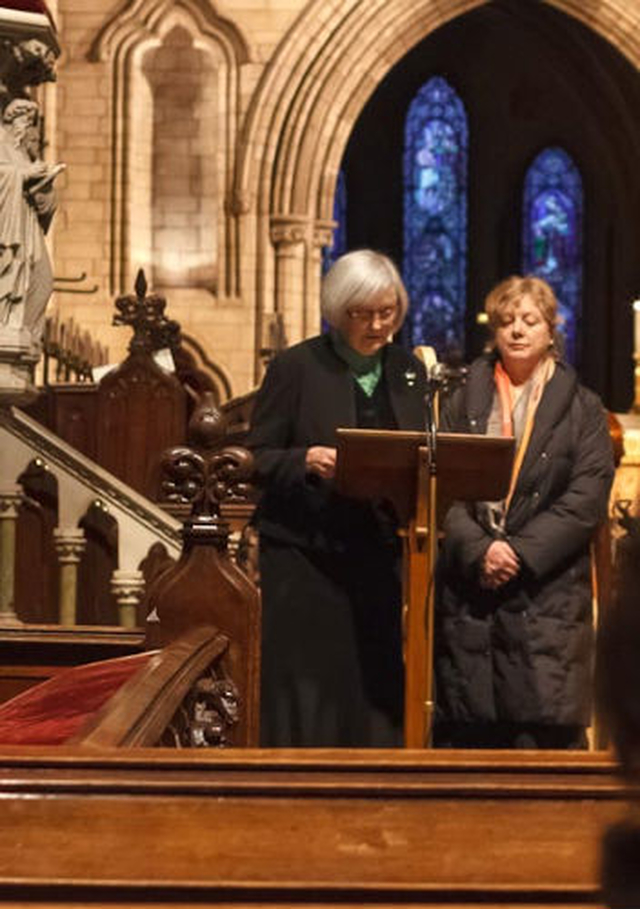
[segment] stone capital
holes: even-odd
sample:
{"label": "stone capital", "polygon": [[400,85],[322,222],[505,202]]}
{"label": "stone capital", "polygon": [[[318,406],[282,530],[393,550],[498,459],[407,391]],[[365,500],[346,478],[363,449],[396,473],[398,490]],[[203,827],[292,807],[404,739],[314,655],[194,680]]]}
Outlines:
{"label": "stone capital", "polygon": [[141,570],[135,570],[117,569],[113,571],[111,579],[111,587],[117,602],[121,605],[136,605],[141,599],[145,589],[145,579]]}
{"label": "stone capital", "polygon": [[111,589],[118,605],[121,626],[131,628],[135,627],[137,623],[138,607],[142,600],[145,593],[145,579],[142,571],[135,569],[117,569],[112,573],[111,582]]}
{"label": "stone capital", "polygon": [[276,248],[276,254],[285,255],[289,254],[292,249],[304,243],[308,235],[309,221],[306,217],[293,216],[275,215],[271,217],[270,228],[270,234],[271,240]]}
{"label": "stone capital", "polygon": [[79,528],[68,529],[56,528],[54,531],[54,542],[60,564],[78,564],[86,548],[86,542],[84,531]]}
{"label": "stone capital", "polygon": [[335,220],[317,220],[313,226],[312,241],[313,247],[319,249],[332,245],[333,239],[334,231],[338,224]]}
{"label": "stone capital", "polygon": [[17,518],[19,506],[24,498],[24,494],[20,486],[7,487],[0,488],[0,520],[14,520]]}

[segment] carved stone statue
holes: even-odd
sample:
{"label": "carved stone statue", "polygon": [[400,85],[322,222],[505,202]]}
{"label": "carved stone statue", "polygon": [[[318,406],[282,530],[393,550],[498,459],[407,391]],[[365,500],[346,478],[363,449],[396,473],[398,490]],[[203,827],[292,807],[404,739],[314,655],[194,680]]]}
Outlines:
{"label": "carved stone statue", "polygon": [[5,108],[0,125],[0,324],[29,330],[34,348],[40,343],[45,310],[53,285],[53,274],[44,237],[55,211],[55,201],[53,183],[63,165],[49,166],[38,158],[38,108],[35,102],[25,99],[14,99]]}
{"label": "carved stone statue", "polygon": [[29,95],[29,89],[44,82],[56,80],[53,68],[58,52],[54,34],[48,42],[40,27],[37,35],[29,35],[27,25],[22,34],[3,36],[2,12],[0,10],[0,397],[3,401],[24,399],[31,390],[30,371],[39,358],[45,310],[53,288],[53,274],[45,238],[56,208],[54,181],[64,168],[61,164],[46,164],[41,157],[42,134],[40,112],[37,104]]}

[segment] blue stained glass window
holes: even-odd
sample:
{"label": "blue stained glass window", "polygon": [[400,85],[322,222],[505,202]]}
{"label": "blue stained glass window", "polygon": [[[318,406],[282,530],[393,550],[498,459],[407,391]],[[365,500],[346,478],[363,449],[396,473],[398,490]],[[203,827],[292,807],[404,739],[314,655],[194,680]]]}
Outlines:
{"label": "blue stained glass window", "polygon": [[466,281],[467,185],[468,125],[464,105],[454,90],[443,77],[433,77],[420,89],[410,105],[405,126],[404,171],[404,245],[403,276],[411,299],[406,331],[410,345],[427,344],[434,346],[440,354],[452,346],[463,347]]}
{"label": "blue stained glass window", "polygon": [[571,362],[575,362],[577,343],[577,332],[581,310],[582,284],[582,237],[583,189],[581,176],[571,157],[561,148],[551,147],[544,150],[535,158],[526,175],[524,189],[523,246],[523,272],[544,278],[553,288],[558,299],[564,337],[566,358]]}
{"label": "blue stained glass window", "polygon": [[346,194],[346,183],[344,171],[340,170],[337,178],[333,210],[333,220],[337,222],[337,226],[334,230],[332,245],[323,248],[322,271],[324,275],[336,260],[347,251],[346,220],[347,199]]}

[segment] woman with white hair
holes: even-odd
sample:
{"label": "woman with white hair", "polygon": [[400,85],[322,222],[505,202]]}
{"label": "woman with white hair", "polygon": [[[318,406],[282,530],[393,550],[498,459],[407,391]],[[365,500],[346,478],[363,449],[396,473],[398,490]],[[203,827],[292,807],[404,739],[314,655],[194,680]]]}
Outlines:
{"label": "woman with white hair", "polygon": [[382,502],[359,502],[337,494],[332,483],[336,462],[336,428],[341,427],[388,429],[419,429],[423,426],[424,370],[414,357],[390,340],[403,322],[408,304],[406,291],[392,261],[371,249],[346,254],[335,263],[323,281],[321,299],[323,317],[332,329],[283,352],[271,363],[257,397],[248,444],[254,453],[257,479],[264,491],[257,511],[263,605],[262,694],[262,744],[266,746],[396,746],[402,742],[403,694],[401,623],[400,550],[394,517]]}

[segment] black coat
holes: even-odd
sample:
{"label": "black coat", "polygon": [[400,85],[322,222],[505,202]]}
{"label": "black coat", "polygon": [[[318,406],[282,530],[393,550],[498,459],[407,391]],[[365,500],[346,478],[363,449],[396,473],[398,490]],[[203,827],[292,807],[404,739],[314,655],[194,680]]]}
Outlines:
{"label": "black coat", "polygon": [[[312,549],[342,548],[357,533],[366,532],[366,528],[351,526],[358,510],[332,491],[332,484],[306,474],[305,461],[307,449],[312,446],[336,446],[336,428],[357,426],[353,379],[345,362],[335,354],[329,335],[322,335],[296,345],[280,354],[269,367],[255,404],[247,446],[254,452],[256,481],[265,490],[257,514],[257,523],[261,534],[280,541]],[[424,427],[424,370],[421,364],[401,347],[391,344],[384,350],[383,371],[396,424],[399,429],[420,429]]]}
{"label": "black coat", "polygon": [[[604,411],[598,397],[581,386],[571,368],[559,362],[538,406],[533,429],[506,520],[506,538],[521,560],[520,574],[498,591],[486,591],[479,586],[479,565],[494,536],[479,520],[475,506],[456,502],[446,518],[445,541],[438,568],[438,589],[436,654],[438,715],[441,720],[460,722],[506,722],[575,725],[589,722],[592,651],[592,620],[589,545],[595,527],[605,517],[613,472],[612,451]],[[454,395],[442,414],[442,430],[485,433],[494,393],[493,358],[485,357],[473,363],[467,385]]]}
{"label": "black coat", "polygon": [[[248,444],[255,456],[257,478],[264,491],[256,516],[260,537],[260,561],[263,604],[262,697],[262,744],[266,746],[393,746],[402,743],[403,673],[401,654],[401,606],[398,541],[393,520],[380,504],[355,501],[336,493],[331,483],[305,473],[306,450],[314,445],[336,446],[336,428],[357,426],[356,389],[347,365],[338,357],[328,336],[320,336],[287,349],[270,365],[257,398]],[[424,370],[411,355],[393,344],[384,350],[383,377],[388,395],[388,417],[400,429],[419,429],[423,423]]]}

